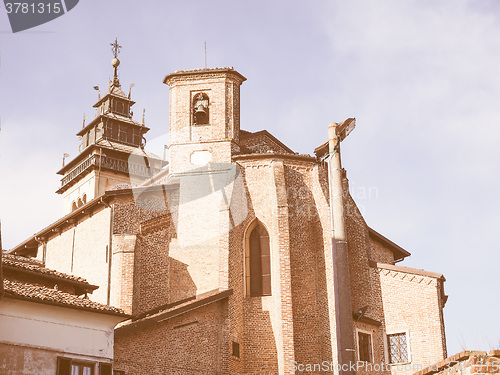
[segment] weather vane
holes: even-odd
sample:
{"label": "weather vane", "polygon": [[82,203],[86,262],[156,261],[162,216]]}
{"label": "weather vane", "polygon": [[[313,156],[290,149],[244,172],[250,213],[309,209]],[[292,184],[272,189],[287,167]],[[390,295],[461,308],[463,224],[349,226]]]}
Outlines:
{"label": "weather vane", "polygon": [[112,46],[112,52],[115,58],[117,58],[119,53],[120,53],[120,48],[121,50],[122,46],[118,44],[117,39],[116,37],[114,43],[109,44]]}

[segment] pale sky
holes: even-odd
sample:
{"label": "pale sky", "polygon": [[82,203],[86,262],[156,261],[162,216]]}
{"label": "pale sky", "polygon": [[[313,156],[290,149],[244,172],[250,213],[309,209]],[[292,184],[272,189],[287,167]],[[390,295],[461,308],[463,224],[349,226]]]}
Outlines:
{"label": "pale sky", "polygon": [[116,36],[122,46],[120,77],[125,92],[132,82],[135,118],[140,121],[142,108],[146,108],[146,123],[150,128],[148,147],[161,155],[168,131],[168,87],[162,83],[163,76],[176,70],[204,67],[204,44],[206,40],[208,67],[232,66],[248,79],[241,87],[241,128],[252,131],[267,129],[296,152],[313,154],[314,148],[326,140],[328,123],[356,116],[358,126],[342,145],[342,160],[350,182],[352,194],[368,224],[413,254],[401,264],[445,274],[445,291],[450,296],[444,311],[449,356],[463,350],[500,350],[499,246],[500,178],[500,40],[500,2],[493,0],[426,0],[208,1],[175,1],[83,0],[72,11],[54,21],[13,35],[4,10],[0,8],[0,169],[0,212],[4,248],[11,248],[62,216],[62,198],[55,193],[61,180],[55,173],[60,168],[63,153],[77,156],[77,136],[84,112],[92,120],[97,94],[92,87],[98,85],[105,90],[112,74],[110,45]]}

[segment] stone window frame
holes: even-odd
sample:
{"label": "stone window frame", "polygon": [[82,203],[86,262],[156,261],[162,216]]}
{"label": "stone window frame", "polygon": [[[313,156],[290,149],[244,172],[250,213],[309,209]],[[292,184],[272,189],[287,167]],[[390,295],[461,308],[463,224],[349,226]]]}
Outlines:
{"label": "stone window frame", "polygon": [[[412,362],[411,341],[410,329],[406,327],[400,328],[387,330],[384,334],[384,340],[385,362],[389,365],[393,366],[408,364]],[[389,336],[397,334],[403,334],[403,332],[406,336],[406,344],[408,357],[406,362],[397,362],[391,363],[390,360]]]}
{"label": "stone window frame", "polygon": [[[246,229],[244,235],[243,267],[244,278],[244,285],[245,297],[251,298],[254,297],[265,297],[272,296],[272,261],[271,238],[267,226],[261,221],[257,218],[254,218],[249,224]],[[251,277],[250,270],[250,237],[253,231],[259,224],[264,228],[268,235],[269,241],[269,259],[270,279],[269,283],[270,293],[261,295],[251,295],[250,284]]]}
{"label": "stone window frame", "polygon": [[366,334],[370,336],[371,362],[366,361],[362,361],[363,362],[370,363],[374,363],[374,339],[373,341],[374,336],[373,332],[369,331],[365,329],[355,328],[356,334],[356,356],[358,361],[361,361],[360,357],[360,355],[359,333],[361,333]]}

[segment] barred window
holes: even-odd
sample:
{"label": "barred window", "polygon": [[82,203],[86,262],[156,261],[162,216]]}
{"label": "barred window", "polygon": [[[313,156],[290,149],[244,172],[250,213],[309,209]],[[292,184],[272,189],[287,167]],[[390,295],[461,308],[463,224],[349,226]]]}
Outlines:
{"label": "barred window", "polygon": [[373,362],[372,342],[372,338],[371,334],[358,331],[358,348],[359,360],[365,362]]}
{"label": "barred window", "polygon": [[407,336],[405,332],[401,333],[389,334],[387,336],[388,341],[389,353],[389,363],[403,363],[409,361],[408,349]]}

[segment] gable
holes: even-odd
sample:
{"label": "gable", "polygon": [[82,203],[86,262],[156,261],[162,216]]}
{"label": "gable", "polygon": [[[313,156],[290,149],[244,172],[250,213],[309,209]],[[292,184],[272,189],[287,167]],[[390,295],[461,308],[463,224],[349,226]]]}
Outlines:
{"label": "gable", "polygon": [[266,153],[289,154],[296,154],[293,151],[280,141],[267,131],[264,130],[254,133],[242,130],[240,132],[240,142],[241,150],[242,154],[259,154]]}

